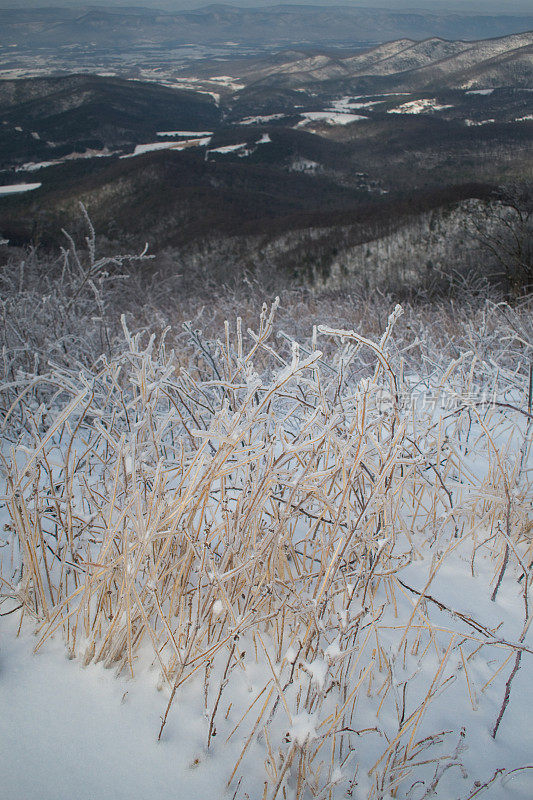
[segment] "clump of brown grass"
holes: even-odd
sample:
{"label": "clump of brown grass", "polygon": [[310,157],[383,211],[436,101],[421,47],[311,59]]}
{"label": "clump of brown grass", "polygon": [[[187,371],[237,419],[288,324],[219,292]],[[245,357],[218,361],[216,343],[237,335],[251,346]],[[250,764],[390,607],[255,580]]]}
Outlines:
{"label": "clump of brown grass", "polygon": [[[238,794],[248,757],[260,740],[265,760],[264,797],[334,797],[338,786],[351,793],[361,778],[356,754],[363,739],[376,757],[363,782],[369,799],[393,795],[422,780],[428,797],[448,768],[462,769],[460,742],[450,755],[441,754],[446,732],[425,736],[422,723],[433,700],[461,673],[472,706],[478,697],[468,666],[482,647],[491,647],[509,659],[522,653],[530,618],[527,603],[532,554],[525,500],[528,489],[524,455],[515,445],[519,423],[504,422],[498,406],[488,409],[470,398],[476,357],[463,355],[441,374],[433,399],[438,407],[447,393],[463,399],[450,409],[421,408],[400,358],[390,356],[401,308],[394,309],[378,341],[345,329],[317,328],[306,345],[273,339],[276,303],[262,310],[257,328],[244,331],[240,317],[219,340],[206,341],[191,325],[187,331],[194,358],[178,357],[166,344],[167,334],[146,341],[123,326],[127,347],[78,374],[59,371],[53,377],[61,410],[31,408],[24,389],[6,412],[21,416],[32,438],[3,456],[12,539],[10,564],[4,563],[4,590],[37,625],[37,651],[52,636],[61,634],[70,654],[134,674],[138,653],[149,648],[168,694],[159,737],[172,714],[179,714],[179,693],[191,680],[204,680],[207,749],[222,732],[226,741],[241,736],[242,749],[227,778]],[[493,558],[495,594],[510,562],[523,573],[526,623],[518,641],[510,641],[430,592],[441,567],[461,548],[471,553],[472,569],[483,552]],[[260,666],[264,685],[249,701],[227,704],[252,663]],[[404,567],[429,555],[431,563],[426,584],[415,588],[400,576]],[[468,458],[473,447],[487,460],[481,476]]]}

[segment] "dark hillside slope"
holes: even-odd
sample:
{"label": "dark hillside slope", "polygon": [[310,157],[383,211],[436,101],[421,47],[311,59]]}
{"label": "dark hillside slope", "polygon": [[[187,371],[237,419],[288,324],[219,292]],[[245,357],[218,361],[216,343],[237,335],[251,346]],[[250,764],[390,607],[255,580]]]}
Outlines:
{"label": "dark hillside slope", "polygon": [[172,89],[157,84],[91,75],[73,75],[65,77],[42,78],[0,81],[1,136],[3,161],[7,162],[17,158],[25,161],[56,156],[57,148],[68,148],[72,151],[85,148],[110,149],[126,144],[153,140],[158,130],[207,130],[217,124],[220,118],[219,109],[208,95]]}
{"label": "dark hillside slope", "polygon": [[63,227],[70,225],[79,215],[78,200],[85,203],[99,231],[111,237],[119,236],[126,241],[131,238],[137,242],[148,240],[156,249],[172,244],[179,244],[201,236],[219,233],[231,235],[275,227],[288,228],[298,224],[298,217],[310,214],[321,216],[325,207],[336,213],[355,207],[356,196],[353,190],[341,187],[330,180],[288,172],[279,168],[237,160],[222,159],[205,162],[203,152],[162,151],[130,159],[109,161],[88,167],[86,162],[73,162],[48,170],[43,187],[31,195],[0,199],[0,229],[7,237],[21,242],[36,239],[46,242]]}
{"label": "dark hillside slope", "polygon": [[[71,162],[48,170],[41,188],[33,192],[0,199],[0,232],[13,243],[56,244],[61,240],[61,228],[74,229],[79,218],[79,200],[85,204],[98,232],[124,247],[142,246],[146,240],[155,251],[217,236],[267,235],[267,239],[282,232],[313,227],[331,228],[356,223],[363,225],[371,237],[395,224],[401,217],[458,200],[485,195],[491,187],[474,185],[440,187],[428,185],[415,193],[397,188],[386,194],[373,194],[356,186],[336,181],[327,173],[313,176],[290,171],[274,164],[241,159],[219,159],[206,161],[200,151],[160,151],[132,159],[100,159],[96,166],[83,161]],[[320,154],[307,148],[314,138],[309,136],[278,144],[281,149]],[[333,162],[340,157],[341,145],[334,143],[330,158]]]}

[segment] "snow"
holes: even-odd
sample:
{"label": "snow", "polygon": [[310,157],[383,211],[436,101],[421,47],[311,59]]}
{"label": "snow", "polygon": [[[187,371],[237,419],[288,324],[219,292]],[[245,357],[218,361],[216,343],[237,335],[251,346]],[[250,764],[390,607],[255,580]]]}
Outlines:
{"label": "snow", "polygon": [[157,136],[166,137],[174,136],[183,137],[204,137],[213,135],[213,131],[160,131],[162,132],[157,132]]}
{"label": "snow", "polygon": [[494,91],[493,87],[488,89],[484,89],[470,90],[465,93],[468,95],[477,95],[486,96],[491,95]]}
{"label": "snow", "polygon": [[127,154],[120,157],[123,159],[134,157],[150,152],[154,151],[167,149],[171,149],[175,147],[175,142],[157,142],[155,143],[150,143],[138,145],[135,148],[133,153]]}
{"label": "snow", "polygon": [[345,96],[332,102],[331,105],[332,110],[343,113],[348,113],[351,111],[366,108],[370,108],[383,102],[382,100],[367,100],[363,102],[359,101],[363,98],[353,98],[349,96]]}
{"label": "snow", "polygon": [[214,76],[207,79],[210,81],[221,84],[226,87],[231,89],[235,91],[238,91],[245,88],[245,84],[240,83],[236,81],[230,76]]}
{"label": "snow", "polygon": [[328,108],[322,111],[303,112],[299,115],[305,117],[294,127],[303,127],[308,125],[313,122],[321,122],[331,125],[346,125],[354,122],[368,119],[368,117],[353,113],[353,111],[365,108],[371,108],[380,101],[358,102],[361,98],[353,98],[349,96],[346,96],[333,100]]}
{"label": "snow", "polygon": [[289,732],[290,739],[299,745],[302,746],[315,739],[317,735],[315,717],[311,714],[301,714],[294,717]]}
{"label": "snow", "polygon": [[248,146],[246,142],[222,146],[217,148],[210,149],[207,153],[216,153],[224,155],[228,154],[235,153],[241,158],[250,156],[254,153],[256,146],[268,143],[272,141],[268,133],[264,133],[252,146]]}
{"label": "snow", "polygon": [[303,662],[304,669],[310,674],[312,683],[315,684],[320,692],[324,689],[328,672],[328,663],[323,659],[318,658],[310,662]]}
{"label": "snow", "polygon": [[137,145],[133,153],[131,153],[121,156],[121,159],[124,159],[138,156],[149,152],[168,149],[177,150],[181,150],[189,147],[198,146],[206,146],[210,141],[212,137],[202,137],[202,138],[179,141],[159,142]]}
{"label": "snow", "polygon": [[298,123],[296,127],[303,127],[308,125],[313,122],[322,122],[331,125],[347,125],[353,122],[369,119],[368,117],[349,113],[344,113],[332,111],[325,111],[321,112],[305,112],[301,115],[305,118]]}
{"label": "snow", "polygon": [[72,153],[59,159],[41,162],[28,162],[16,168],[17,172],[37,171],[37,170],[66,163],[72,161],[81,159],[100,158],[116,155],[116,151],[109,151],[107,148],[103,150],[88,150],[83,153]]}
{"label": "snow", "polygon": [[475,126],[481,126],[489,124],[492,124],[496,122],[496,120],[491,118],[492,119],[481,120],[477,120],[465,119],[464,121],[465,125],[470,127]]}
{"label": "snow", "polygon": [[417,114],[444,110],[454,107],[451,105],[439,105],[435,98],[422,98],[424,99],[415,100],[405,103],[395,108],[387,110],[389,114]]}
{"label": "snow", "polygon": [[0,195],[10,195],[30,191],[35,190],[41,187],[42,183],[20,183],[20,184],[0,186]]}
{"label": "snow", "polygon": [[290,169],[297,172],[303,172],[308,171],[313,172],[320,168],[320,164],[315,161],[303,158],[293,160]]}
{"label": "snow", "polygon": [[[229,764],[220,756],[213,758],[204,749],[204,717],[198,710],[201,700],[198,688],[191,689],[180,700],[184,720],[172,719],[165,740],[157,742],[157,733],[166,700],[157,690],[155,673],[148,670],[133,681],[118,677],[100,664],[83,667],[78,660],[69,660],[59,639],[37,655],[33,655],[34,638],[25,631],[18,639],[13,617],[2,618],[3,637],[0,655],[0,738],[2,742],[1,797],[13,800],[36,798],[43,800],[96,800],[101,797],[116,800],[145,800],[152,797],[162,800],[203,800],[207,797],[224,798]],[[227,746],[237,760],[240,748],[231,743]],[[261,780],[261,765],[257,765],[256,780]]]}
{"label": "snow", "polygon": [[297,652],[296,651],[293,647],[289,647],[286,652],[284,657],[285,659],[288,663],[293,664],[296,660],[297,656]]}
{"label": "snow", "polygon": [[342,656],[342,652],[340,648],[338,640],[334,640],[336,641],[329,645],[324,652],[324,656],[328,662],[334,661]]}
{"label": "snow", "polygon": [[63,161],[58,159],[58,160],[38,162],[27,162],[16,168],[16,171],[19,172],[37,171],[41,169],[60,164]]}
{"label": "snow", "polygon": [[225,154],[235,152],[242,149],[242,148],[246,148],[246,143],[239,143],[241,144],[236,144],[223,146],[209,150],[209,153],[218,153]]}
{"label": "snow", "polygon": [[280,113],[275,114],[254,116],[245,118],[240,120],[238,124],[243,125],[249,125],[261,123],[265,123],[281,119],[287,115]]}
{"label": "snow", "polygon": [[520,122],[529,121],[533,120],[533,114],[529,114],[515,119],[515,122]]}
{"label": "snow", "polygon": [[394,96],[408,96],[412,93],[410,92],[385,92],[387,93],[376,92],[375,94],[371,95],[362,95],[361,97],[365,98],[366,97],[372,97],[377,96],[381,97]]}

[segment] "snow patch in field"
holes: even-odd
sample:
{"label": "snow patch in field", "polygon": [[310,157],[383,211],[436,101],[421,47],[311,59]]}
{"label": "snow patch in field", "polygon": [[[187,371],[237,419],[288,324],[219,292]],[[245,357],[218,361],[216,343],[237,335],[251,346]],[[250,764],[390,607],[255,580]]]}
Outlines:
{"label": "snow patch in field", "polygon": [[230,76],[211,76],[208,80],[212,82],[218,83],[222,85],[235,91],[238,91],[246,87],[245,85],[234,80],[234,78]]}
{"label": "snow patch in field", "polygon": [[405,103],[393,109],[389,109],[387,113],[392,114],[418,114],[428,112],[442,111],[453,107],[452,105],[439,105],[436,98],[422,98],[424,99],[415,100]]}
{"label": "snow patch in field", "polygon": [[211,137],[186,140],[176,142],[172,141],[166,142],[159,142],[136,145],[134,152],[121,156],[122,159],[134,157],[153,151],[169,149],[180,150],[196,146],[206,146],[210,141]]}
{"label": "snow patch in field", "polygon": [[518,118],[515,119],[515,122],[520,122],[529,121],[533,120],[533,114],[531,114]]}
{"label": "snow patch in field", "polygon": [[108,157],[116,154],[116,151],[110,151],[106,148],[100,151],[96,150],[88,150],[83,153],[72,153],[62,158],[40,162],[27,162],[16,168],[16,172],[30,172],[45,168],[62,164],[71,161],[83,159],[98,158]]}
{"label": "snow patch in field", "polygon": [[249,125],[261,123],[266,123],[272,121],[282,119],[287,115],[280,113],[275,114],[267,115],[261,115],[257,116],[247,117],[241,120],[238,124],[243,125]]}
{"label": "snow patch in field", "polygon": [[313,122],[322,122],[329,125],[347,125],[353,122],[369,119],[368,117],[349,113],[344,113],[332,111],[324,111],[320,112],[306,112],[302,115],[304,119],[297,123],[296,127],[303,127],[308,125]]}
{"label": "snow patch in field", "polygon": [[51,166],[54,166],[62,163],[62,160],[52,160],[54,161],[32,162],[28,162],[16,168],[15,172],[29,172],[34,171]]}
{"label": "snow patch in field", "polygon": [[361,102],[363,98],[347,96],[333,101],[331,105],[332,110],[342,113],[349,113],[355,110],[370,108],[383,102],[382,100],[368,100]]}
{"label": "snow patch in field", "polygon": [[320,168],[320,164],[312,160],[301,158],[293,161],[290,167],[291,171],[302,172],[314,172]]}
{"label": "snow patch in field", "polygon": [[150,143],[138,145],[135,148],[133,153],[127,154],[120,157],[123,159],[134,157],[149,152],[160,150],[169,149],[175,147],[175,142],[160,142],[158,143]]}
{"label": "snow patch in field", "polygon": [[252,155],[258,145],[266,144],[272,141],[268,133],[264,133],[253,145],[248,145],[246,142],[222,146],[217,148],[210,149],[207,153],[216,153],[224,155],[235,153],[238,157],[243,158]]}
{"label": "snow patch in field", "polygon": [[465,125],[470,127],[475,126],[481,126],[494,123],[497,121],[494,119],[480,120],[478,121],[469,119],[465,119]]}
{"label": "snow patch in field", "polygon": [[0,195],[11,195],[34,190],[39,188],[43,185],[40,183],[20,183],[22,184],[0,186]]}
{"label": "snow patch in field", "polygon": [[237,144],[223,146],[209,150],[210,153],[217,153],[226,154],[230,153],[235,152],[247,147],[246,143],[241,143]]}
{"label": "snow patch in field", "polygon": [[468,95],[479,95],[484,96],[491,95],[494,91],[493,87],[490,89],[486,89],[470,90],[465,93]]}
{"label": "snow patch in field", "polygon": [[164,137],[204,137],[213,135],[213,131],[161,131],[157,132],[157,136]]}

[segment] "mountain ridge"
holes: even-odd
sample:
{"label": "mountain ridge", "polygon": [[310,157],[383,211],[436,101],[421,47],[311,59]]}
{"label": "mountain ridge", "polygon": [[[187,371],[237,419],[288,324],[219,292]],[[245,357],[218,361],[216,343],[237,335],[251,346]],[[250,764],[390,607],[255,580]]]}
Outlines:
{"label": "mountain ridge", "polygon": [[211,5],[196,9],[174,12],[167,10],[138,7],[111,7],[86,5],[78,9],[50,7],[35,9],[0,9],[0,44],[6,47],[22,47],[35,48],[80,46],[139,47],[144,45],[197,44],[230,41],[256,43],[303,41],[311,43],[370,41],[384,41],[409,37],[420,40],[434,36],[452,40],[471,40],[508,35],[533,28],[533,14],[511,15],[501,14],[473,15],[469,13],[389,10],[380,8],[340,6],[285,5],[245,8],[229,5]]}
{"label": "mountain ridge", "polygon": [[[423,90],[439,82],[449,88],[470,88],[469,82],[483,74],[483,65],[494,67],[499,59],[505,60],[508,66],[515,60],[525,59],[525,66],[510,81],[509,68],[505,70],[500,81],[496,74],[491,77],[490,87],[512,84],[526,89],[533,84],[533,57],[530,53],[533,42],[533,31],[474,42],[453,42],[435,36],[419,42],[402,39],[381,44],[362,53],[346,57],[322,55],[317,55],[264,68],[257,72],[254,82],[268,84],[282,82],[284,86],[296,87],[337,78],[354,82],[374,79],[387,80],[394,89]],[[243,80],[252,80],[252,75],[236,71],[236,76]]]}

